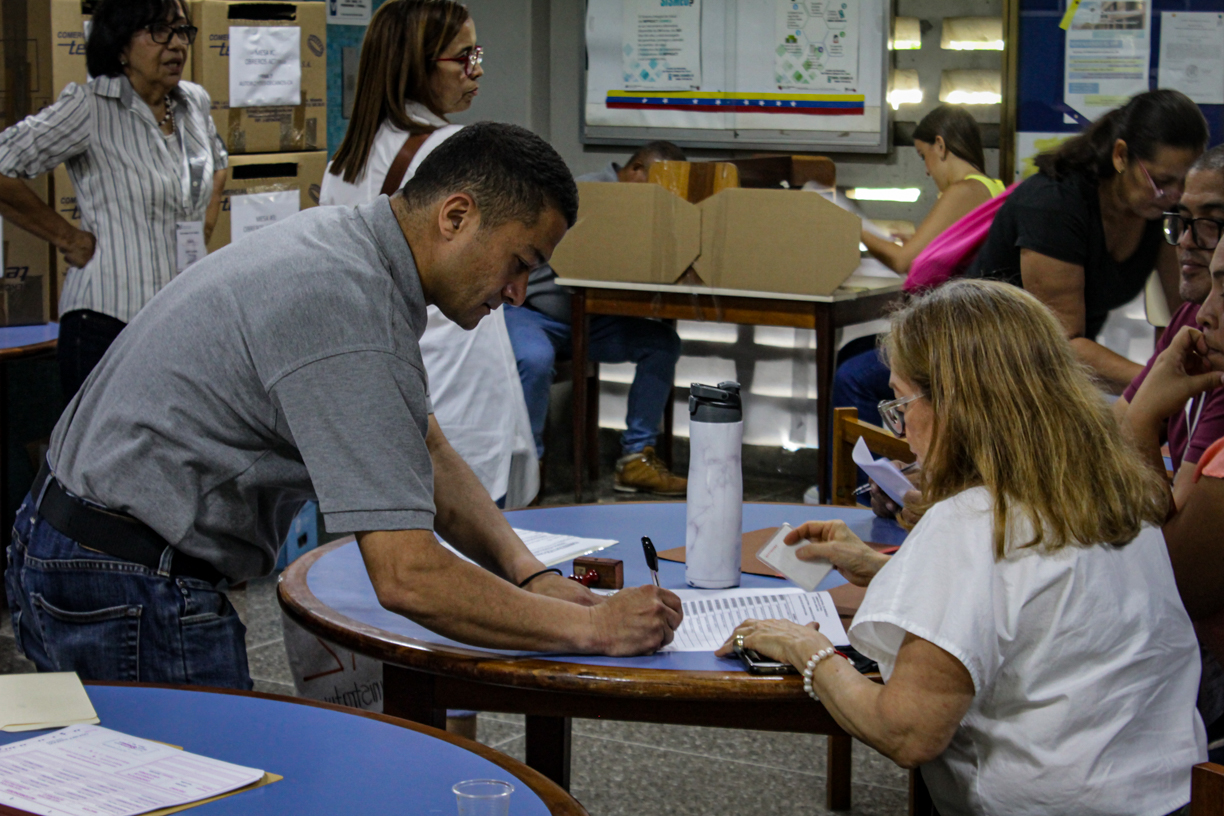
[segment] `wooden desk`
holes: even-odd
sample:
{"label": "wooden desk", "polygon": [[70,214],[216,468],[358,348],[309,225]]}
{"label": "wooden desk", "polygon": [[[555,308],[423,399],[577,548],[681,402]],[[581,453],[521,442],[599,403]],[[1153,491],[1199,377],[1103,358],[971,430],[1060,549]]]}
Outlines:
{"label": "wooden desk", "polygon": [[[613,283],[558,278],[557,283],[572,290],[572,350],[574,371],[585,371],[589,350],[588,315],[608,315],[790,327],[816,330],[816,374],[818,439],[820,451],[816,480],[823,503],[830,500],[830,479],[826,463],[831,423],[831,393],[834,377],[837,329],[881,318],[903,297],[900,279],[865,279],[874,287],[868,290],[845,288],[830,296],[806,296],[718,289],[702,286]],[[572,391],[575,501],[584,501],[584,478],[597,479],[598,454],[588,451],[587,405],[590,398],[585,379],[575,378]]]}
{"label": "wooden desk", "polygon": [[[313,634],[384,662],[384,710],[389,714],[440,727],[447,708],[526,714],[526,763],[566,788],[569,782],[571,717],[823,734],[829,736],[827,801],[832,810],[850,808],[850,738],[825,710],[804,694],[800,677],[758,676],[746,674],[738,661],[718,658],[711,652],[676,652],[629,658],[483,650],[459,644],[380,607],[355,542],[350,539],[328,545],[297,560],[280,577],[279,600],[286,614]],[[638,540],[648,533],[661,550],[684,543],[685,505],[679,501],[540,508],[505,513],[516,528],[617,539],[620,543],[598,554],[623,560],[626,587],[650,583]],[[817,519],[844,519],[863,539],[898,544],[906,534],[893,522],[876,519],[870,510],[785,504],[745,504],[744,530]],[[685,588],[683,564],[660,562],[659,578],[664,587]],[[744,574],[742,586],[764,588],[788,585],[780,579]],[[834,572],[822,589],[845,582]]]}
{"label": "wooden desk", "polygon": [[[177,746],[198,754],[279,774],[281,781],[215,801],[188,812],[208,816],[331,816],[335,814],[456,813],[453,783],[474,778],[502,779],[513,784],[512,813],[535,816],[586,816],[586,810],[564,791],[535,771],[493,749],[416,723],[320,702],[253,692],[129,683],[86,683],[86,689],[104,727]],[[0,746],[45,732],[0,733]],[[18,813],[0,805],[0,813]]]}

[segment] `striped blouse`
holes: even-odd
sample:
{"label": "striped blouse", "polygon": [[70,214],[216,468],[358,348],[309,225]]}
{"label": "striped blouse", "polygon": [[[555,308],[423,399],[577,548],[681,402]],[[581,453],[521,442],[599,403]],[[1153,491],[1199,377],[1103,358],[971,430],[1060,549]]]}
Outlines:
{"label": "striped blouse", "polygon": [[182,81],[172,93],[176,130],[169,138],[161,132],[150,109],[124,76],[95,78],[83,86],[70,82],[55,103],[0,133],[0,175],[33,179],[64,163],[75,189],[83,229],[97,236],[96,252],[84,267],[69,269],[59,303],[60,314],[85,308],[128,322],[176,273],[176,223],[203,220],[213,191],[213,172],[226,167],[229,159],[210,115],[211,100],[202,86]]}

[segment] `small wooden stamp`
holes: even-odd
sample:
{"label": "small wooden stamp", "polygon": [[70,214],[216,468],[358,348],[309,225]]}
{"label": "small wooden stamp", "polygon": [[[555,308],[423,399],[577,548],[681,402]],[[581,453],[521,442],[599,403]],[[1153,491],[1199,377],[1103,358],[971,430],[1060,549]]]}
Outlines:
{"label": "small wooden stamp", "polygon": [[623,589],[623,561],[619,559],[613,559],[588,556],[574,558],[573,576],[581,579],[592,571],[598,573],[598,579],[591,583],[581,582],[592,588],[609,589]]}

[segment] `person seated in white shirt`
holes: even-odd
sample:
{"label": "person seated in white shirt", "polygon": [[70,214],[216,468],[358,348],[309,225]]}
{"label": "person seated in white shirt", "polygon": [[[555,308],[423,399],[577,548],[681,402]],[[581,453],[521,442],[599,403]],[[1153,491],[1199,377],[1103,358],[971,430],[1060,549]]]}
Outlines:
{"label": "person seated in white shirt", "polygon": [[1055,316],[1030,294],[1008,285],[965,279],[937,289],[893,315],[886,345],[896,399],[881,410],[892,430],[905,437],[923,467],[920,484],[922,518],[891,560],[868,547],[839,522],[808,522],[788,537],[802,559],[827,558],[851,581],[868,589],[848,634],[853,646],[880,664],[883,686],[863,677],[818,630],[783,621],[745,621],[719,653],[727,654],[736,642],[803,670],[808,690],[848,732],[906,768],[919,768],[940,814],[1095,814],[1156,816],[1177,811],[1189,801],[1191,767],[1206,758],[1205,730],[1194,704],[1201,672],[1196,635],[1180,599],[1161,530],[1170,497],[1161,477],[1146,466],[1073,353]]}

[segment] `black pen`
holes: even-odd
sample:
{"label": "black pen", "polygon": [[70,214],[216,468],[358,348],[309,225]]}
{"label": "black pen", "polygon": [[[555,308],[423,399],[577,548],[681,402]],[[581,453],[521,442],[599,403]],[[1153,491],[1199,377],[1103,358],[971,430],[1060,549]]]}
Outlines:
{"label": "black pen", "polygon": [[641,540],[647,565],[652,575],[653,582],[656,587],[660,587],[658,575],[658,562],[656,549],[649,537],[643,536]]}

